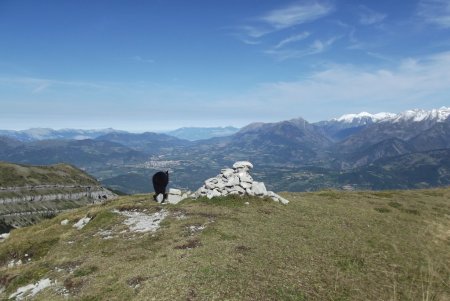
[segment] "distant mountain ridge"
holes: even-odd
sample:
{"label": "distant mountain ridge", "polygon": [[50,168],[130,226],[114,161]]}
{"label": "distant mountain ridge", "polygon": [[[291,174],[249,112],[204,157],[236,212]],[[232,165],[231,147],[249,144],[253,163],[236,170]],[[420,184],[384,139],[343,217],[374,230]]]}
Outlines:
{"label": "distant mountain ridge", "polygon": [[228,126],[226,127],[185,127],[174,130],[173,131],[165,132],[165,134],[176,137],[180,139],[183,139],[191,141],[203,140],[212,138],[217,137],[229,136],[234,134],[239,131],[239,128]]}
{"label": "distant mountain ridge", "polygon": [[32,129],[16,131],[12,130],[0,130],[0,136],[6,136],[17,140],[22,142],[26,142],[40,140],[63,139],[75,140],[94,139],[98,137],[109,133],[116,132],[124,132],[110,128],[106,129],[94,130],[70,129],[66,129],[56,130],[49,128],[30,128]]}
{"label": "distant mountain ridge", "polygon": [[[435,161],[447,165],[447,160],[440,160],[439,156],[444,156],[450,148],[450,108],[443,108],[428,111],[415,109],[396,114],[388,113],[371,114],[367,113],[349,114],[323,122],[311,123],[302,118],[270,123],[257,122],[248,125],[231,135],[195,141],[184,140],[165,134],[147,132],[143,133],[111,132],[93,139],[79,140],[63,140],[59,139],[22,142],[10,137],[0,137],[0,160],[18,163],[37,164],[51,164],[61,162],[73,164],[87,171],[114,188],[126,192],[145,192],[151,190],[150,179],[153,173],[160,170],[172,171],[171,183],[177,187],[197,189],[204,179],[215,175],[216,170],[230,165],[239,160],[249,160],[255,164],[255,173],[264,178],[272,190],[304,190],[353,184],[357,187],[380,189],[398,187],[409,170],[412,174],[411,179],[421,179],[413,175],[426,168],[436,168]],[[379,177],[383,177],[384,160],[395,160],[400,157],[411,159],[413,163],[404,165],[402,173],[389,171],[391,182],[379,181],[369,175],[374,170]],[[429,182],[428,185],[444,185],[449,178],[445,176]],[[427,187],[425,183],[415,183],[411,180],[404,184],[410,187]],[[423,152],[433,152],[432,156],[424,156]],[[419,162],[413,158],[431,158]],[[371,165],[381,167],[377,169],[369,169]],[[354,182],[348,183],[349,178]]]}

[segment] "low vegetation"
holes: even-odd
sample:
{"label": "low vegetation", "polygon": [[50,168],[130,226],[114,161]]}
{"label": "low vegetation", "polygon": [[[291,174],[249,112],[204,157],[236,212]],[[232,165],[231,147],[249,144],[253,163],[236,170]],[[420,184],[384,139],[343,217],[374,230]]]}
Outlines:
{"label": "low vegetation", "polygon": [[21,187],[27,185],[32,186],[45,184],[47,185],[51,184],[55,185],[99,185],[96,180],[74,166],[66,164],[58,164],[47,166],[35,166],[14,164],[12,163],[0,162],[0,187],[10,187],[19,186]]}
{"label": "low vegetation", "polygon": [[[187,200],[175,205],[160,205],[151,201],[151,195],[125,196],[102,205],[79,208],[33,226],[12,231],[10,238],[0,244],[0,299],[7,298],[20,287],[47,278],[57,283],[34,296],[36,300],[96,300],[450,300],[450,188],[430,190],[370,192],[349,192],[323,191],[315,193],[281,193],[291,202],[286,206],[265,199],[249,198],[244,199],[230,198]],[[155,213],[166,209],[169,213],[156,232],[133,233],[122,223],[126,217],[112,211],[118,211]],[[91,221],[80,231],[71,226],[85,216],[92,217]],[[60,225],[64,219],[69,219],[69,225]],[[7,265],[22,260],[22,265]]]}

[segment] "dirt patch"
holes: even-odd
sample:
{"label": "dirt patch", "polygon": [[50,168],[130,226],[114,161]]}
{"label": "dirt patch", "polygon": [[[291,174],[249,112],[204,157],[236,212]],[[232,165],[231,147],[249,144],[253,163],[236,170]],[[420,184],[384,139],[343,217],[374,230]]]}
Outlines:
{"label": "dirt patch", "polygon": [[64,288],[73,295],[79,293],[81,290],[84,284],[84,280],[80,278],[68,278],[64,280]]}
{"label": "dirt patch", "polygon": [[186,243],[185,243],[181,245],[175,246],[174,249],[179,249],[183,250],[188,249],[193,249],[201,246],[202,245],[199,239],[196,238],[188,240]]}
{"label": "dirt patch", "polygon": [[250,251],[251,249],[252,251],[252,248],[244,245],[239,245],[235,247],[235,251],[238,253],[246,253]]}
{"label": "dirt patch", "polygon": [[131,278],[126,281],[128,286],[129,286],[134,289],[138,289],[141,285],[141,283],[142,283],[149,279],[148,277],[136,276]]}

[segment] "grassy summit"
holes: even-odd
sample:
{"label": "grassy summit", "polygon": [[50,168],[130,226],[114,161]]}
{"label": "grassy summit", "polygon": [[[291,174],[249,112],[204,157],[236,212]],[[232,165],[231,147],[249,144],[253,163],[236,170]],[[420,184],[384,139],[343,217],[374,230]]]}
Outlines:
{"label": "grassy summit", "polygon": [[74,166],[66,164],[58,164],[47,166],[38,166],[22,165],[4,162],[0,162],[0,187],[10,187],[17,186],[21,187],[25,186],[48,185],[56,184],[61,185],[99,185],[96,180]]}
{"label": "grassy summit", "polygon": [[[326,191],[314,193],[287,193],[281,194],[292,202],[285,206],[268,200],[253,198],[229,198],[188,200],[176,205],[160,205],[150,201],[151,195],[127,196],[101,205],[84,207],[61,215],[33,226],[12,231],[10,238],[0,244],[0,285],[4,290],[0,298],[7,298],[20,287],[48,278],[56,284],[36,294],[35,300],[65,300],[64,294],[75,300],[448,300],[450,296],[450,219],[450,188],[431,190],[374,192],[344,192]],[[126,218],[119,211],[150,214],[167,211],[167,215],[156,232],[135,233],[122,223]],[[80,231],[71,226],[85,216],[92,217],[91,221]],[[7,268],[7,264],[20,259],[26,263]],[[69,219],[69,225],[61,225],[61,220]]]}

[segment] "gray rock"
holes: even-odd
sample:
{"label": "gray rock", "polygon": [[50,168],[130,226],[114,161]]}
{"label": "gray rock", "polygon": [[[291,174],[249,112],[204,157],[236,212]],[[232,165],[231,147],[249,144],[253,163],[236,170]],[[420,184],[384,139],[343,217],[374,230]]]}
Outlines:
{"label": "gray rock", "polygon": [[217,190],[216,189],[208,191],[207,195],[206,195],[208,199],[212,199],[210,198],[221,196],[221,193]]}
{"label": "gray rock", "polygon": [[252,189],[248,188],[246,190],[246,194],[247,194],[251,196],[255,196],[255,194]]}
{"label": "gray rock", "polygon": [[255,195],[260,196],[265,196],[267,195],[267,191],[265,186],[263,182],[258,182],[254,181],[253,184],[252,189],[255,194]]}
{"label": "gray rock", "polygon": [[248,161],[238,161],[233,164],[233,168],[235,169],[242,168],[248,167],[247,168],[251,169],[253,168],[253,164]]}
{"label": "gray rock", "polygon": [[289,203],[290,202],[286,199],[280,196],[278,198],[281,203],[285,205]]}
{"label": "gray rock", "polygon": [[162,194],[158,194],[156,198],[156,199],[158,203],[162,203],[164,199],[164,195]]}
{"label": "gray rock", "polygon": [[168,193],[173,195],[180,195],[182,194],[181,190],[172,188],[170,188]]}
{"label": "gray rock", "polygon": [[219,181],[218,180],[217,178],[210,178],[206,180],[205,183],[206,184],[207,183],[211,183],[215,184]]}
{"label": "gray rock", "polygon": [[180,196],[182,195],[173,194],[169,194],[167,199],[166,201],[170,204],[176,204],[180,202],[180,201],[184,199]]}
{"label": "gray rock", "polygon": [[230,187],[234,186],[239,185],[240,181],[238,177],[236,176],[231,176],[226,183],[225,186]]}
{"label": "gray rock", "polygon": [[244,194],[245,192],[245,191],[242,187],[238,186],[234,186],[234,188],[233,186],[229,192],[230,192],[231,195],[233,191],[237,191],[240,194]]}
{"label": "gray rock", "polygon": [[82,218],[76,223],[72,226],[78,229],[79,230],[81,230],[83,228],[90,222],[91,218],[86,216],[87,217]]}
{"label": "gray rock", "polygon": [[241,182],[243,182],[252,183],[253,181],[252,177],[247,173],[243,172],[242,172],[238,174],[238,176]]}
{"label": "gray rock", "polygon": [[247,189],[252,187],[252,183],[246,182],[241,182],[240,185],[242,188]]}
{"label": "gray rock", "polygon": [[234,170],[229,168],[225,168],[227,169],[223,169],[222,168],[221,173],[225,178],[228,178],[232,176],[234,172]]}

